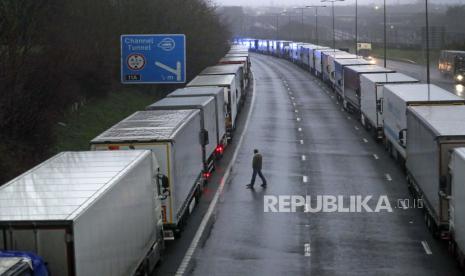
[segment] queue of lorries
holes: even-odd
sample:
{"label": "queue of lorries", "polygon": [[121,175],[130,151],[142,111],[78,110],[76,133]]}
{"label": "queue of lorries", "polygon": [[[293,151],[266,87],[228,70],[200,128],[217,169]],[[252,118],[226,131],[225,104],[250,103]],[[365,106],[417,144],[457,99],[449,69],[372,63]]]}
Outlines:
{"label": "queue of lorries", "polygon": [[241,45],[233,45],[229,53],[214,66],[208,67],[183,88],[175,90],[165,98],[150,105],[146,109],[135,113],[105,131],[90,141],[90,151],[78,152],[62,152],[5,184],[0,187],[0,275],[58,275],[62,276],[83,275],[150,275],[163,252],[165,241],[177,238],[181,233],[184,224],[194,209],[215,167],[215,160],[221,157],[231,140],[237,125],[237,119],[246,97],[251,74],[248,48]]}
{"label": "queue of lorries", "polygon": [[239,42],[249,47],[251,51],[286,59],[299,65],[310,73],[328,84],[346,111],[355,115],[366,129],[372,133],[375,140],[384,143],[386,149],[405,170],[410,190],[419,201],[424,203],[424,216],[426,224],[435,237],[448,240],[450,250],[463,266],[465,262],[465,100],[458,96],[435,85],[423,84],[411,77],[377,65],[371,61],[340,50],[312,44],[278,40],[244,39]]}

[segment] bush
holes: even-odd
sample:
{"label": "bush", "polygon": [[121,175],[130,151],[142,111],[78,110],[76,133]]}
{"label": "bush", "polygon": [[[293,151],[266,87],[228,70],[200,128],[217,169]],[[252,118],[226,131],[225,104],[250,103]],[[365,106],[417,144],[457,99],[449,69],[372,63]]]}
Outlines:
{"label": "bush", "polygon": [[[120,49],[119,40],[121,34],[185,33],[187,38],[187,75],[190,79],[206,66],[213,64],[227,51],[229,34],[225,26],[221,24],[213,6],[202,0],[65,0],[1,0],[0,5],[0,136],[2,143],[0,150],[0,184],[48,157],[53,141],[52,129],[73,103],[94,97],[104,97],[109,93],[117,93],[128,88],[119,83]],[[150,86],[147,90],[164,91],[177,86]]]}

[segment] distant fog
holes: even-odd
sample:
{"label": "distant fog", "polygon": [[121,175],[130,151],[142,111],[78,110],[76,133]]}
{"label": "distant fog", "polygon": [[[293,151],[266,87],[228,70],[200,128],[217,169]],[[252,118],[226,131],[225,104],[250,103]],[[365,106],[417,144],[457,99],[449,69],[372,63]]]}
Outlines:
{"label": "distant fog", "polygon": [[[222,6],[291,6],[300,5],[298,6],[307,5],[315,5],[321,2],[317,0],[260,0],[252,0],[254,1],[246,0],[212,0],[212,2]],[[465,0],[428,0],[433,4],[465,4]],[[388,0],[388,5],[397,4],[406,4],[418,2],[424,2],[424,0]],[[359,5],[377,4],[382,3],[382,0],[358,0]],[[350,5],[356,2],[354,0],[346,0],[345,2],[337,3],[337,5]]]}

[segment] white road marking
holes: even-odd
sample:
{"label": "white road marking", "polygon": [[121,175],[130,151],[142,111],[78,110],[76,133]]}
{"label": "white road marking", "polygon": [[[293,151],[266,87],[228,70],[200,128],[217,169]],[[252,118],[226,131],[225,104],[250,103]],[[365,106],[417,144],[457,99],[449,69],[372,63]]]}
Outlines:
{"label": "white road marking", "polygon": [[426,242],[428,241],[421,241],[421,243],[426,254],[428,255],[432,255],[432,252],[428,243]]}
{"label": "white road marking", "polygon": [[379,158],[380,157],[376,154],[373,154],[374,159],[378,160]]}
{"label": "white road marking", "polygon": [[387,173],[386,175],[385,173],[385,176],[388,181],[392,181],[392,179],[391,175]]}
{"label": "white road marking", "polygon": [[302,130],[302,128],[298,128],[298,131],[301,132]]}
{"label": "white road marking", "polygon": [[365,138],[363,138],[363,141],[366,143],[368,143],[368,140]]}
{"label": "white road marking", "polygon": [[359,130],[359,127],[355,126],[353,127],[357,130]]}
{"label": "white road marking", "polygon": [[296,103],[295,102],[292,103],[294,107],[295,105],[296,107]]}
{"label": "white road marking", "polygon": [[295,100],[295,97],[291,97],[292,100]]}
{"label": "white road marking", "polygon": [[310,243],[305,243],[304,246],[304,256],[306,257],[310,257],[311,255],[311,248]]}
{"label": "white road marking", "polygon": [[399,200],[399,202],[403,210],[407,210],[408,208],[405,204],[404,200]]}
{"label": "white road marking", "polygon": [[298,113],[298,110],[296,108],[295,113]]}
{"label": "white road marking", "polygon": [[185,275],[189,267],[189,265],[199,244],[203,234],[205,232],[207,225],[211,218],[219,201],[220,195],[223,193],[224,187],[229,177],[233,167],[238,155],[248,128],[252,112],[255,103],[257,90],[256,89],[256,81],[254,78],[253,92],[252,97],[252,101],[247,115],[246,120],[243,131],[240,136],[232,158],[226,169],[221,181],[205,215],[204,216],[183,258],[181,263],[176,272],[175,276],[180,276]]}
{"label": "white road marking", "polygon": [[347,119],[351,120],[351,117],[349,116],[347,116]]}
{"label": "white road marking", "polygon": [[303,145],[304,143],[304,141],[302,140],[300,140],[300,144]]}
{"label": "white road marking", "polygon": [[306,161],[306,156],[304,155],[301,156],[302,161]]}
{"label": "white road marking", "polygon": [[304,175],[303,178],[303,183],[307,183],[308,181],[308,177]]}
{"label": "white road marking", "polygon": [[299,122],[301,121],[301,118],[298,117],[296,120]]}

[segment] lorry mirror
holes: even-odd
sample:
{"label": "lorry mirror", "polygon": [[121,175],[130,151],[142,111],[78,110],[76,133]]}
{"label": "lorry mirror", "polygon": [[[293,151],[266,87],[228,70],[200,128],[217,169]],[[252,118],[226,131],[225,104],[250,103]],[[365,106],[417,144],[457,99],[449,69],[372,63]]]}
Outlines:
{"label": "lorry mirror", "polygon": [[200,144],[203,146],[205,146],[209,144],[209,138],[208,131],[204,129],[202,131],[201,129],[200,136]]}
{"label": "lorry mirror", "polygon": [[406,148],[407,131],[407,129],[404,129],[400,131],[398,135],[398,141],[400,145],[404,148]]}
{"label": "lorry mirror", "polygon": [[382,115],[383,111],[383,99],[378,99],[380,100],[377,100],[376,104],[377,112],[381,113]]}

